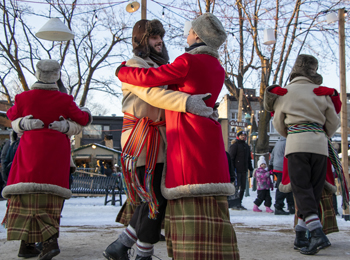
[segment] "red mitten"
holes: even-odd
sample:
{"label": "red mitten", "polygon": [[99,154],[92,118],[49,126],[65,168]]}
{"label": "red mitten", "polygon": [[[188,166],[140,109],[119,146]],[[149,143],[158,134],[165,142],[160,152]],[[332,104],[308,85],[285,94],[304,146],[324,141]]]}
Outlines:
{"label": "red mitten", "polygon": [[284,88],[279,87],[281,86],[277,86],[273,88],[269,91],[272,93],[280,96],[285,96],[283,95],[287,94],[288,90]]}
{"label": "red mitten", "polygon": [[333,95],[336,90],[335,89],[321,86],[319,87],[314,89],[313,92],[318,96],[331,95],[329,96]]}
{"label": "red mitten", "polygon": [[339,95],[335,95],[337,96],[332,96],[330,97],[334,105],[336,113],[338,114],[341,110],[342,103],[340,99]]}

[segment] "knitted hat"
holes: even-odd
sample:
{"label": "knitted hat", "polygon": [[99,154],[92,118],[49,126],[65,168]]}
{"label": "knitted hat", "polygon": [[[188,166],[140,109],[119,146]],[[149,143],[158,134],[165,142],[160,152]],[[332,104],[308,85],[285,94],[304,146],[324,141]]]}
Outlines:
{"label": "knitted hat", "polygon": [[257,166],[259,167],[263,164],[266,164],[266,160],[265,160],[264,156],[260,156],[258,162]]}
{"label": "knitted hat", "polygon": [[[150,54],[150,48],[148,42],[149,37],[155,35],[159,35],[163,40],[164,34],[165,36],[165,31],[161,22],[157,19],[151,20],[142,19],[137,22],[136,23],[133,28],[132,37],[133,54],[142,58],[148,58]],[[163,41],[162,55],[165,60],[169,60],[168,53]]]}
{"label": "knitted hat", "polygon": [[237,133],[237,137],[238,137],[243,134],[243,135],[247,135],[248,134],[244,131],[242,130]]}
{"label": "knitted hat", "polygon": [[291,72],[290,77],[290,81],[294,79],[295,77],[299,76],[303,76],[308,78],[314,83],[318,85],[322,84],[323,79],[321,75],[317,73],[318,65],[318,60],[313,56],[312,55],[300,54],[297,58]]}
{"label": "knitted hat", "polygon": [[217,49],[224,43],[227,37],[226,33],[222,24],[218,18],[214,15],[210,13],[205,13],[197,18],[193,21],[192,22],[192,29],[206,45],[212,48]]}
{"label": "knitted hat", "polygon": [[60,72],[61,68],[59,64],[56,60],[46,59],[48,60],[40,60],[36,65],[37,71],[36,69],[35,75],[38,80],[38,81],[46,83],[55,83],[59,78],[60,80]]}

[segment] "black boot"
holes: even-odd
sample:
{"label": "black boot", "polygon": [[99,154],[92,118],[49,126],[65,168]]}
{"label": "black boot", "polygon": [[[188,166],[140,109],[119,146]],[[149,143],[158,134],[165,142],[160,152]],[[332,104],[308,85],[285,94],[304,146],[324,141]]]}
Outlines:
{"label": "black boot", "polygon": [[304,247],[308,247],[309,245],[309,241],[306,237],[306,231],[296,231],[296,235],[294,243],[294,249],[299,250]]}
{"label": "black boot", "polygon": [[40,253],[40,251],[35,247],[35,243],[25,243],[22,239],[19,251],[18,256],[19,257],[29,258],[38,256]]}
{"label": "black boot", "polygon": [[151,256],[147,256],[147,257],[137,255],[135,259],[136,260],[152,260],[152,257]]}
{"label": "black boot", "polygon": [[109,245],[103,253],[103,255],[106,259],[113,260],[129,260],[128,251],[130,248],[131,247],[127,247],[120,242],[118,238],[116,241]]}
{"label": "black boot", "polygon": [[319,250],[330,246],[331,244],[325,234],[323,233],[322,228],[318,228],[310,232],[311,236],[310,241],[310,243],[308,247],[305,247],[300,250],[300,253],[307,255],[312,255],[316,254]]}
{"label": "black boot", "polygon": [[277,215],[289,215],[289,212],[287,212],[282,209],[275,208],[274,214]]}
{"label": "black boot", "polygon": [[289,206],[288,209],[290,214],[293,215],[295,214],[295,210],[294,206]]}
{"label": "black boot", "polygon": [[47,240],[42,243],[43,248],[38,258],[38,260],[50,260],[54,257],[60,253],[60,251],[57,240],[58,236],[59,235],[55,234]]}

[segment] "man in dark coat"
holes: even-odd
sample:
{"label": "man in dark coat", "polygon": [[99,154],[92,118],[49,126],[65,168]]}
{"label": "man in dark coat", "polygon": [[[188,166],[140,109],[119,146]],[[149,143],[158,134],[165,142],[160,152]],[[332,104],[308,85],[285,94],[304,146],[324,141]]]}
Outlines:
{"label": "man in dark coat", "polygon": [[232,165],[236,172],[237,178],[237,186],[239,186],[239,205],[231,208],[241,210],[247,210],[242,204],[243,197],[246,185],[247,175],[247,170],[253,171],[251,159],[251,154],[249,145],[245,142],[247,134],[243,131],[239,131],[237,134],[237,138],[230,147],[229,152],[232,161]]}

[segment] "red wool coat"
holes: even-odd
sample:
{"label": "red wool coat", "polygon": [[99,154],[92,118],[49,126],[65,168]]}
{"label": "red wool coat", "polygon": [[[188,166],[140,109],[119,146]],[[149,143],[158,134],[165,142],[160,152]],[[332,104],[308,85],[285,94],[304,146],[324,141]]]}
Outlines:
{"label": "red wool coat", "polygon": [[[228,166],[220,124],[214,120],[188,113],[182,113],[166,110],[167,162],[165,185],[163,184],[162,190],[163,196],[169,199],[173,199],[184,197],[218,195],[229,195],[234,192],[234,188],[230,181]],[[225,73],[217,58],[207,54],[193,54],[185,53],[177,58],[172,64],[160,66],[159,68],[142,69],[142,68],[123,67],[119,72],[118,76],[121,81],[134,85],[148,87],[152,87],[164,85],[169,85],[169,89],[180,91],[190,94],[200,94],[211,93],[212,97],[205,102],[208,106],[213,107],[221,90],[224,83]]]}
{"label": "red wool coat", "polygon": [[70,142],[66,134],[53,130],[48,129],[48,125],[54,121],[57,121],[61,115],[65,118],[69,118],[81,125],[86,125],[89,121],[89,114],[80,110],[74,102],[73,97],[58,91],[39,89],[34,89],[15,96],[15,104],[7,111],[7,115],[10,120],[14,120],[20,117],[31,115],[36,119],[42,120],[45,125],[43,129],[38,129],[29,131],[25,131],[21,138],[16,154],[13,161],[4,193],[8,195],[14,194],[33,193],[50,193],[64,197],[69,197],[71,193],[69,189],[70,155]]}

